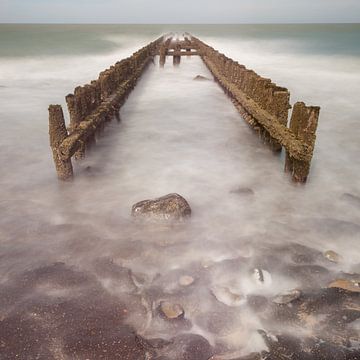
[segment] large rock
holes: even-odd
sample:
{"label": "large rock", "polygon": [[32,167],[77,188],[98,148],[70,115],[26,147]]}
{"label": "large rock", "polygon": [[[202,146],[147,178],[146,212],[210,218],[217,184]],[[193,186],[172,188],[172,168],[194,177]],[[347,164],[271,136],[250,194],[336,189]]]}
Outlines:
{"label": "large rock", "polygon": [[145,217],[160,220],[181,220],[187,217],[191,216],[191,209],[187,201],[183,197],[176,193],[172,193],[152,200],[144,200],[137,203],[132,207],[132,215],[135,217]]}

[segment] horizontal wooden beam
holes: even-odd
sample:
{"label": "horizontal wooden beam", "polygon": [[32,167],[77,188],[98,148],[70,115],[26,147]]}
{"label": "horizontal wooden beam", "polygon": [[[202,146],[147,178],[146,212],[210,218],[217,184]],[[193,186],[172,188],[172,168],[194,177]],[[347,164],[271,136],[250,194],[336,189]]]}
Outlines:
{"label": "horizontal wooden beam", "polygon": [[195,51],[168,51],[166,55],[169,56],[198,56],[200,55],[199,52]]}

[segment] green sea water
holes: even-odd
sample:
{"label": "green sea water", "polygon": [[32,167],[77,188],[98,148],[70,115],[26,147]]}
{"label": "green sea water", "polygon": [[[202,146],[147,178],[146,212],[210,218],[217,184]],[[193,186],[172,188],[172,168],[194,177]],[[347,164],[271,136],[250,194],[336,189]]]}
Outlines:
{"label": "green sea water", "polygon": [[336,54],[354,56],[360,56],[360,24],[334,24],[252,25],[44,25],[0,24],[0,57],[56,55],[94,54],[113,50],[120,45],[107,37],[112,36],[143,37],[150,39],[170,31],[186,31],[199,36],[207,36],[227,39],[255,41],[263,42],[268,41],[285,41],[288,45],[283,51],[289,51],[332,55]]}

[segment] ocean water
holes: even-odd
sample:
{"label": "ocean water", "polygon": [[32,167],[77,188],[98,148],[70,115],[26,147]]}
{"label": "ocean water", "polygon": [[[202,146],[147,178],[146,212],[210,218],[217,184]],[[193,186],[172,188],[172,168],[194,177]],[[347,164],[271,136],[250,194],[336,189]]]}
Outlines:
{"label": "ocean water", "polygon": [[[271,331],[275,329],[299,335],[299,329],[268,321],[246,302],[252,296],[261,296],[268,299],[292,288],[306,289],[306,279],[291,275],[289,268],[293,251],[301,245],[316,255],[332,249],[344,258],[338,265],[320,258],[314,263],[327,271],[325,276],[310,280],[312,286],[324,287],[342,273],[360,273],[360,127],[358,105],[360,90],[360,25],[315,25],[308,25],[34,25],[0,25],[0,292],[0,319],[15,328],[18,314],[30,322],[22,325],[25,330],[51,328],[55,343],[44,339],[42,348],[33,341],[28,352],[47,354],[44,358],[66,358],[68,329],[60,331],[43,307],[70,302],[68,313],[73,317],[77,305],[90,306],[82,296],[89,292],[93,300],[109,299],[126,305],[126,315],[122,320],[143,336],[168,338],[183,333],[200,334],[215,348],[237,351],[243,355],[268,348],[257,330]],[[199,58],[183,58],[180,67],[174,67],[169,59],[164,69],[150,66],[120,112],[121,122],[112,121],[85,160],[75,163],[75,182],[63,184],[57,181],[48,141],[47,109],[49,104],[65,104],[64,97],[77,86],[96,78],[98,73],[168,31],[188,32],[265,77],[290,90],[292,103],[299,101],[321,106],[316,145],[310,176],[307,185],[294,185],[283,171],[283,157],[274,156],[249,128],[215,82],[193,82],[195,75],[211,76]],[[194,211],[190,222],[171,227],[135,223],[131,217],[131,207],[135,202],[164,195],[175,191],[187,199]],[[181,302],[190,325],[171,329],[149,311],[163,299]],[[221,308],[213,295],[225,287],[245,299],[237,306]],[[254,268],[263,268],[271,279],[263,285],[254,280]],[[177,285],[180,275],[191,275],[196,282],[185,291]],[[320,326],[305,328],[304,332],[322,332]],[[6,348],[4,358],[11,358],[15,347]],[[251,188],[253,195],[236,192],[240,188]],[[142,282],[129,280],[128,271]],[[360,326],[356,321],[350,325],[359,330]],[[218,313],[226,320],[218,322]]]}

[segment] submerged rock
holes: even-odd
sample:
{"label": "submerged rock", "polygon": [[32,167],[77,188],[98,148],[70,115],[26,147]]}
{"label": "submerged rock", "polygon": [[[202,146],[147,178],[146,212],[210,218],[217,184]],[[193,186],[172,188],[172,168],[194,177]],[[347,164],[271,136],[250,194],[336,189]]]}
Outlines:
{"label": "submerged rock", "polygon": [[249,196],[254,195],[254,191],[250,188],[244,187],[241,187],[234,189],[229,192],[232,193],[240,195]]}
{"label": "submerged rock", "polygon": [[190,276],[184,275],[186,276],[181,276],[179,280],[179,284],[182,286],[187,286],[191,285],[194,281],[194,278]]}
{"label": "submerged rock", "polygon": [[193,80],[198,81],[209,81],[210,79],[206,77],[201,75],[197,75]]}
{"label": "submerged rock", "polygon": [[338,288],[350,291],[351,292],[360,292],[360,280],[358,281],[354,280],[338,279],[329,284],[328,287],[331,288]]}
{"label": "submerged rock", "polygon": [[220,287],[216,286],[211,289],[211,292],[216,299],[220,302],[228,306],[239,306],[244,302],[244,298],[239,294],[232,292],[229,288],[225,287]]}
{"label": "submerged rock", "polygon": [[268,272],[259,268],[255,268],[252,275],[257,284],[261,285],[265,285],[267,286],[271,284],[272,282],[271,274]]}
{"label": "submerged rock", "polygon": [[357,207],[360,208],[360,196],[357,196],[350,193],[345,193],[341,195],[341,199],[344,200]]}
{"label": "submerged rock", "polygon": [[174,319],[183,318],[185,313],[184,310],[181,305],[177,304],[174,304],[166,301],[162,301],[159,308],[162,315],[163,315],[168,319]]}
{"label": "submerged rock", "polygon": [[297,299],[301,296],[301,291],[297,289],[293,289],[295,290],[291,290],[282,294],[280,294],[275,297],[274,296],[273,302],[280,305],[284,305],[288,304]]}
{"label": "submerged rock", "polygon": [[329,250],[325,252],[324,255],[328,260],[335,263],[339,263],[342,259],[341,255],[331,250]]}
{"label": "submerged rock", "polygon": [[264,281],[264,277],[263,273],[261,269],[255,268],[253,271],[253,276],[255,280],[259,283],[263,283]]}
{"label": "submerged rock", "polygon": [[191,209],[187,201],[180,195],[175,193],[173,193],[151,200],[144,200],[137,203],[133,205],[132,210],[132,216],[137,217],[145,217],[158,220],[181,220],[191,216]]}

